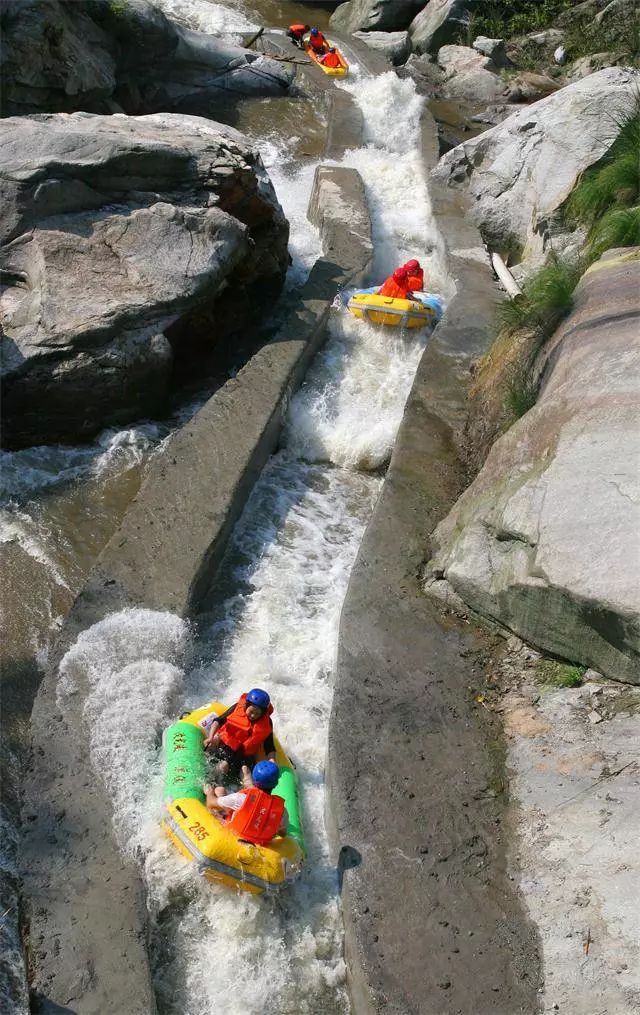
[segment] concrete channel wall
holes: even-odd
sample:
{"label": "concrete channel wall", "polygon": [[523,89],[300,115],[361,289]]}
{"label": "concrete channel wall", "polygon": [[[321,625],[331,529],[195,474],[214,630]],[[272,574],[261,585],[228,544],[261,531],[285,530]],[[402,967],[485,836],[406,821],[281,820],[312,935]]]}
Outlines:
{"label": "concrete channel wall", "polygon": [[81,686],[62,714],[55,700],[60,658],[84,631],[113,612],[132,607],[166,610],[184,617],[195,612],[218,567],[234,525],[269,455],[275,450],[287,404],[324,339],[326,322],[337,290],[351,282],[357,284],[367,273],[372,253],[370,222],[361,179],[355,170],[322,166],[317,172],[309,214],[321,232],[325,253],[314,266],[288,319],[274,338],[254,355],[234,380],[228,381],[150,462],[144,483],[120,526],[100,556],[65,623],[34,705],[32,761],[25,788],[23,868],[28,920],[29,966],[35,1012],[48,1013],[70,1011],[83,1015],[146,1015],[156,1010],[147,953],[147,913],[144,892],[136,867],[119,852],[112,835],[112,810],[103,788],[91,769],[88,732],[81,713],[88,688]]}
{"label": "concrete channel wall", "polygon": [[[484,642],[470,630],[444,618],[420,590],[419,576],[433,529],[453,504],[465,484],[457,448],[463,422],[470,363],[487,349],[497,291],[479,233],[465,221],[465,207],[454,193],[431,187],[432,204],[445,241],[456,292],[419,365],[380,498],[365,533],[352,574],[341,618],[336,679],[327,758],[327,820],[340,876],[349,984],[354,1014],[416,1015],[451,1012],[503,1015],[536,1010],[539,964],[535,934],[508,877],[501,826],[505,807],[500,732],[474,702],[473,690],[482,668]],[[430,168],[437,158],[436,126],[425,112],[423,131],[425,164]]]}

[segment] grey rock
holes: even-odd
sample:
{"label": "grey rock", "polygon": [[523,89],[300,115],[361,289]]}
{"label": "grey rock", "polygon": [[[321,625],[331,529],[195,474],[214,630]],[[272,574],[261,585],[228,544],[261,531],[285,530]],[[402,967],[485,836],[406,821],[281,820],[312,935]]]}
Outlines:
{"label": "grey rock", "polygon": [[580,175],[604,154],[616,134],[615,116],[632,105],[640,74],[630,69],[608,68],[571,85],[516,113],[494,128],[461,144],[443,157],[432,174],[435,179],[451,187],[467,191],[471,199],[470,217],[480,228],[488,244],[499,251],[513,253],[512,262],[522,258],[540,259],[544,252],[551,220],[572,191]]}
{"label": "grey rock", "polygon": [[621,23],[630,22],[633,20],[640,21],[640,11],[638,8],[637,0],[611,0],[595,17],[596,24],[604,26],[608,26],[617,21]]}
{"label": "grey rock", "polygon": [[563,32],[558,29],[551,28],[544,31],[531,33],[525,36],[526,41],[539,47],[550,48],[555,48],[564,41],[565,36]]}
{"label": "grey rock", "polygon": [[505,43],[503,39],[495,39],[482,36],[478,36],[473,43],[473,47],[476,51],[489,58],[495,66],[502,67],[508,64],[508,60],[505,47]]}
{"label": "grey rock", "polygon": [[280,95],[293,81],[293,70],[261,54],[235,46],[202,32],[194,32],[175,23],[145,0],[130,0],[119,6],[103,0],[19,0],[3,9],[3,113],[9,115],[80,110],[102,113],[113,112],[118,107],[130,114],[164,111],[207,115],[235,102],[238,95]]}
{"label": "grey rock", "polygon": [[370,32],[357,32],[353,34],[371,48],[383,53],[392,64],[397,66],[405,63],[410,53],[410,43],[407,31],[384,32],[374,31]]}
{"label": "grey rock", "polygon": [[421,0],[351,0],[340,5],[331,16],[330,21],[331,26],[346,32],[368,31],[393,31],[407,29],[412,20],[422,5]]}
{"label": "grey rock", "polygon": [[640,408],[640,248],[611,251],[586,272],[577,289],[575,309],[545,349],[541,391],[537,404],[495,443],[480,473],[435,532],[433,570],[442,571],[456,593],[475,611],[497,621],[540,649],[594,668],[611,679],[640,683],[640,601],[638,587],[640,512],[640,436],[637,425]]}
{"label": "grey rock", "polygon": [[[5,213],[0,231],[0,263],[6,280],[1,300],[5,332],[3,367],[4,436],[9,443],[79,439],[111,421],[118,422],[156,410],[166,392],[173,359],[186,354],[182,346],[204,332],[210,344],[228,341],[230,311],[238,315],[236,326],[241,327],[249,304],[278,291],[286,270],[288,227],[260,158],[238,132],[207,120],[170,114],[132,118],[75,113],[0,120],[0,195]],[[230,291],[226,279],[234,272],[234,286]]]}
{"label": "grey rock", "polygon": [[412,48],[419,53],[437,52],[442,45],[452,42],[459,37],[462,30],[469,22],[469,18],[476,4],[476,0],[429,0],[409,26]]}
{"label": "grey rock", "polygon": [[524,71],[512,79],[507,90],[508,101],[515,103],[528,103],[535,102],[557,91],[561,87],[558,83],[546,75],[528,71]]}
{"label": "grey rock", "polygon": [[469,47],[454,45],[445,45],[440,48],[437,55],[437,60],[445,75],[445,91],[448,97],[464,99],[479,106],[495,103],[504,95],[506,89],[503,81],[496,72],[495,66],[489,58]]}
{"label": "grey rock", "polygon": [[575,81],[594,73],[608,66],[613,66],[616,62],[615,54],[608,52],[602,52],[588,55],[577,59],[569,67],[567,73],[567,77],[569,81]]}
{"label": "grey rock", "polygon": [[396,72],[403,77],[409,77],[414,80],[420,93],[433,95],[438,92],[445,79],[444,72],[428,54],[419,55],[413,52],[404,65]]}

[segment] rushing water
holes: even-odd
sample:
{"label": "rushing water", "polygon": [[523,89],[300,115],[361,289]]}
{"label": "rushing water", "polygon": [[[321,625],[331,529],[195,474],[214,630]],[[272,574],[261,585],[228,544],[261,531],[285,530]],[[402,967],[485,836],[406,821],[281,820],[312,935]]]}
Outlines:
{"label": "rushing water", "polygon": [[[86,716],[93,732],[92,759],[113,800],[116,833],[122,849],[137,856],[144,872],[154,927],[152,958],[159,1008],[166,1015],[198,1015],[214,1008],[223,1015],[276,1015],[344,1012],[347,1008],[336,880],[324,831],[323,771],[340,609],[361,536],[375,502],[426,335],[382,332],[335,309],[328,338],[289,409],[279,451],[268,464],[237,527],[205,612],[193,626],[170,614],[136,610],[113,615],[81,636],[61,664],[60,697],[72,694],[79,669],[89,680]],[[229,701],[252,684],[268,687],[274,700],[276,729],[299,766],[309,860],[301,880],[278,899],[241,896],[202,883],[162,837],[158,827],[161,804],[160,731],[178,711],[216,696]],[[24,606],[8,613],[13,658],[44,657],[50,636],[75,595],[93,558],[114,530],[139,481],[144,462],[168,430],[147,424],[125,431],[107,431],[92,447],[32,449],[6,456],[0,539],[9,554],[9,571],[14,587],[4,601]],[[376,250],[374,274],[377,279],[411,255],[430,266],[430,288],[447,293],[437,233],[433,225],[419,149],[420,101],[412,84],[391,73],[372,79],[353,68],[357,81],[345,86],[364,110],[367,146],[347,154],[343,162],[360,170],[371,207]],[[242,126],[257,140],[292,229],[289,286],[299,285],[318,253],[318,236],[305,217],[315,164],[290,157],[316,145],[315,129],[294,139],[266,126],[253,104]],[[224,8],[197,0],[162,0],[163,8],[205,31],[245,32],[253,26],[240,7]],[[5,947],[13,958],[0,998],[13,998],[14,1011],[27,1009],[20,981],[19,944],[10,920],[2,929]],[[4,881],[13,889],[11,829],[5,835]],[[117,748],[129,723],[131,751],[123,768]]]}

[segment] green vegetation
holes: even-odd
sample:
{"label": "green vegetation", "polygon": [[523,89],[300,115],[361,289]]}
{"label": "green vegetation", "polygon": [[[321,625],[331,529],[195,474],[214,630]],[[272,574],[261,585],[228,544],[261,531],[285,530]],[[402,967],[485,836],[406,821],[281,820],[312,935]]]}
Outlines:
{"label": "green vegetation", "polygon": [[601,161],[585,173],[566,205],[566,216],[569,222],[588,228],[587,258],[590,263],[611,247],[640,244],[640,96],[633,109],[617,123],[618,134],[610,149]]}
{"label": "green vegetation", "polygon": [[128,6],[127,0],[110,0],[109,7],[110,13],[116,17],[122,17],[127,12]]}
{"label": "green vegetation", "polygon": [[584,667],[559,662],[551,660],[541,660],[536,666],[536,679],[539,683],[558,688],[576,687],[581,685],[586,671]]}
{"label": "green vegetation", "polygon": [[572,6],[572,0],[480,0],[475,6],[470,22],[470,29],[475,37],[482,34],[494,38],[504,38],[544,29],[550,25],[557,16]]}
{"label": "green vegetation", "polygon": [[525,415],[535,404],[537,400],[538,386],[528,374],[526,370],[520,368],[513,370],[507,384],[505,402],[511,417],[514,421]]}
{"label": "green vegetation", "polygon": [[562,318],[571,310],[573,303],[573,293],[583,269],[581,262],[569,262],[552,255],[551,260],[528,279],[524,285],[522,297],[503,302],[498,310],[500,324],[513,328],[527,328],[539,331],[544,338],[550,335]]}

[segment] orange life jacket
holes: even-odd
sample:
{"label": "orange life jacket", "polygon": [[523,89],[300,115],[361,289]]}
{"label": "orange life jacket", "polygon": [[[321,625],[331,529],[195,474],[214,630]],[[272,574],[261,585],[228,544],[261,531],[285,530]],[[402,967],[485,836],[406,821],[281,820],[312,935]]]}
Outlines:
{"label": "orange life jacket", "polygon": [[277,833],[281,823],[285,808],[284,801],[281,797],[272,795],[256,787],[239,790],[246,798],[241,807],[230,815],[226,820],[227,825],[237,837],[258,845],[265,845],[270,842]]}
{"label": "orange life jacket", "polygon": [[324,65],[333,68],[340,67],[341,63],[338,54],[329,52],[322,57],[320,62]]}
{"label": "orange life jacket", "polygon": [[408,274],[408,287],[410,291],[422,291],[424,288],[424,271],[420,269],[415,273]]}
{"label": "orange life jacket", "polygon": [[272,730],[272,724],[269,718],[273,711],[273,707],[270,703],[267,709],[253,724],[249,719],[245,710],[247,694],[243,694],[220,730],[219,737],[231,750],[242,751],[245,757],[250,757],[256,753]]}
{"label": "orange life jacket", "polygon": [[302,37],[308,29],[306,25],[302,24],[294,24],[289,26],[289,32],[298,37]]}
{"label": "orange life jacket", "polygon": [[316,54],[322,53],[329,47],[326,39],[322,33],[319,33],[315,36],[310,36],[309,40],[309,44]]}
{"label": "orange life jacket", "polygon": [[409,290],[408,286],[400,286],[391,275],[385,281],[378,291],[378,295],[394,298],[407,299]]}

